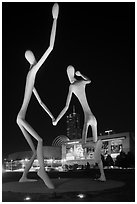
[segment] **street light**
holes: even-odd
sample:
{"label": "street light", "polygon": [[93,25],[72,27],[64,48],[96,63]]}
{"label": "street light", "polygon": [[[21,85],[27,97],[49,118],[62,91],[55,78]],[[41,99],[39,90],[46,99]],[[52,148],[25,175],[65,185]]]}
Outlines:
{"label": "street light", "polygon": [[114,131],[112,130],[107,130],[104,132],[109,134],[107,135],[111,134],[109,133]]}
{"label": "street light", "polygon": [[12,164],[13,160],[11,160],[11,172],[12,170]]}

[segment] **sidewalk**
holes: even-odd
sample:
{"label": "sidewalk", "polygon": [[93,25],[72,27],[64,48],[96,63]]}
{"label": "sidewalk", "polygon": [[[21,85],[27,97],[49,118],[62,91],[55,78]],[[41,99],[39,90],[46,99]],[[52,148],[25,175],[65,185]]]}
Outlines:
{"label": "sidewalk", "polygon": [[124,186],[124,182],[112,180],[108,180],[105,182],[96,181],[92,179],[88,178],[58,178],[56,179],[52,179],[53,184],[55,185],[55,189],[53,190],[48,189],[45,185],[43,181],[39,179],[38,181],[34,182],[27,182],[23,183],[15,182],[7,182],[2,185],[2,191],[5,192],[24,193],[39,193],[43,194],[56,193],[75,192],[90,192],[108,190],[118,188]]}

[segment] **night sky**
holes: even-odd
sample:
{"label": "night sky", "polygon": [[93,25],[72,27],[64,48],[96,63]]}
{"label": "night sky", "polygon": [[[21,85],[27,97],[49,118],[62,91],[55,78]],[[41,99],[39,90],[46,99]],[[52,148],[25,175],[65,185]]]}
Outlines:
{"label": "night sky", "polygon": [[[54,49],[40,69],[37,74],[35,86],[42,100],[56,118],[65,105],[66,99],[68,92],[69,82],[66,71],[67,65],[72,65],[82,73],[90,78],[92,82],[86,88],[87,98],[92,111],[97,119],[98,123],[98,133],[103,132],[108,129],[112,129],[116,132],[129,131],[134,131],[134,125],[135,103],[134,95],[135,91],[135,50],[134,46],[135,42],[135,16],[134,3],[120,3],[112,2],[108,3],[104,2],[100,3],[86,2],[60,2],[59,5],[60,10],[57,25],[56,39]],[[16,118],[22,104],[24,93],[26,77],[29,67],[29,63],[25,60],[24,53],[28,49],[32,50],[37,60],[38,61],[48,47],[51,29],[53,20],[51,12],[53,3],[43,2],[39,3],[35,2],[25,3],[14,2],[10,3],[2,3],[2,139],[3,155],[18,151],[30,150],[30,148],[16,123]],[[81,117],[80,123],[82,129],[83,121],[83,112],[80,104],[75,96],[73,96],[68,110],[56,127],[53,126],[50,118],[38,103],[33,94],[28,109],[26,119],[43,139],[45,145],[51,145],[54,138],[60,135],[66,135],[66,116],[72,112],[73,105],[75,105],[76,111]],[[33,138],[34,143],[37,144],[35,140]]]}

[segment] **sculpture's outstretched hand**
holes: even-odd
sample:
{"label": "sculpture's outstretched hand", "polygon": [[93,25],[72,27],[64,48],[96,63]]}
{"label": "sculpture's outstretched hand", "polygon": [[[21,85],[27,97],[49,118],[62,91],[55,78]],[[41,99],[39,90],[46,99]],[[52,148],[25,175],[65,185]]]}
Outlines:
{"label": "sculpture's outstretched hand", "polygon": [[52,123],[56,120],[54,119],[56,118],[52,117]]}
{"label": "sculpture's outstretched hand", "polygon": [[57,125],[57,121],[55,120],[51,122],[53,123],[52,124],[55,126]]}
{"label": "sculpture's outstretched hand", "polygon": [[59,6],[56,2],[53,6],[52,11],[53,18],[56,19],[58,18],[59,8]]}

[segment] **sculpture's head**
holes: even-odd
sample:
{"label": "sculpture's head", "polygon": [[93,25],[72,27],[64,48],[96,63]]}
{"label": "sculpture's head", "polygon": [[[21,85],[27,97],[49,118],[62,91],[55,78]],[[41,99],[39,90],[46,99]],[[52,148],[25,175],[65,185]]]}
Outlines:
{"label": "sculpture's head", "polygon": [[25,52],[25,57],[30,64],[31,65],[35,64],[36,60],[34,55],[32,51],[28,50]]}
{"label": "sculpture's head", "polygon": [[75,70],[73,66],[71,65],[70,64],[67,68],[67,72],[70,83],[72,83],[77,79],[74,78],[75,72]]}

